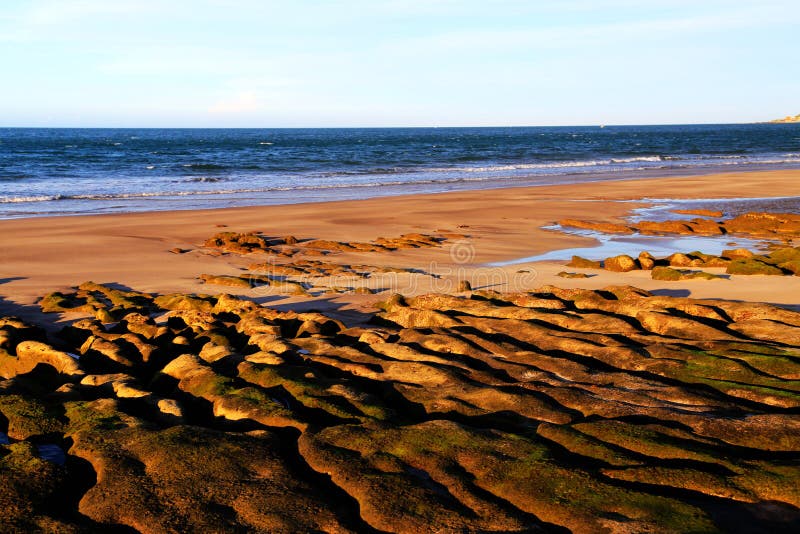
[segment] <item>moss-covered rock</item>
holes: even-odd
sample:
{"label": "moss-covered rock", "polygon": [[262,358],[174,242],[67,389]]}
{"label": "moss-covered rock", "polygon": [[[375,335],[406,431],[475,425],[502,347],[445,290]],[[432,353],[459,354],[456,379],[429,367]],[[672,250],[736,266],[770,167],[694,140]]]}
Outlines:
{"label": "moss-covered rock", "polygon": [[561,271],[555,275],[563,278],[574,279],[581,279],[588,278],[591,276],[585,273],[580,273]]}
{"label": "moss-covered rock", "polygon": [[727,267],[725,271],[729,274],[746,275],[783,275],[784,273],[782,269],[773,265],[768,264],[755,258],[750,258],[748,259],[740,259],[732,261]]}
{"label": "moss-covered rock", "polygon": [[586,259],[579,256],[573,256],[570,262],[565,266],[577,268],[597,269],[601,269],[602,265],[600,261],[595,261]]}

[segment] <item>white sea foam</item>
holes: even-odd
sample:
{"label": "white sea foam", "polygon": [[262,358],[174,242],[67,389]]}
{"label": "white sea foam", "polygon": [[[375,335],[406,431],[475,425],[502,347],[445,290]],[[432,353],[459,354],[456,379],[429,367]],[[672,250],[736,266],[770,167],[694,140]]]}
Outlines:
{"label": "white sea foam", "polygon": [[62,195],[32,195],[30,196],[0,196],[0,203],[16,203],[39,202],[49,201],[62,199]]}

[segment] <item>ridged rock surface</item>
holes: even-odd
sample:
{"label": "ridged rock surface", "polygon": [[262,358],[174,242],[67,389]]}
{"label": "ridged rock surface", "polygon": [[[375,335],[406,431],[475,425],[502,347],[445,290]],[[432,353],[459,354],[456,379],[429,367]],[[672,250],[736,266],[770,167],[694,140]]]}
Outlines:
{"label": "ridged rock surface", "polygon": [[[570,532],[791,532],[800,528],[800,313],[767,305],[657,296],[626,286],[595,291],[544,287],[532,293],[510,294],[474,291],[467,298],[439,294],[391,298],[369,322],[351,328],[321,313],[280,312],[226,295],[212,296],[127,294],[97,285],[85,285],[81,294],[61,294],[46,305],[111,310],[119,322],[79,321],[52,338],[16,319],[0,319],[0,353],[6,378],[0,387],[0,459],[0,531],[98,532]],[[37,366],[15,363],[40,354]],[[74,366],[61,356],[80,355]]]}

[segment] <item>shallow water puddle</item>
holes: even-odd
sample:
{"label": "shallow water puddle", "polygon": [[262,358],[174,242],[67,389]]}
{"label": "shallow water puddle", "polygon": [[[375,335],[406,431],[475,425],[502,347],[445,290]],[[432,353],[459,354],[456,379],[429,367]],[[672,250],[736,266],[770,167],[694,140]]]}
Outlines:
{"label": "shallow water puddle", "polygon": [[52,444],[38,444],[36,447],[38,455],[41,459],[60,465],[64,465],[66,461],[66,454],[58,445]]}
{"label": "shallow water puddle", "polygon": [[[597,260],[624,254],[635,257],[642,251],[646,251],[657,257],[668,256],[676,252],[687,252],[698,251],[708,254],[719,255],[724,249],[745,248],[754,251],[759,250],[763,244],[772,241],[767,239],[751,239],[727,235],[712,236],[694,235],[677,235],[607,234],[590,230],[563,227],[558,224],[543,228],[567,234],[595,239],[599,244],[593,246],[562,249],[509,261],[489,264],[494,267],[537,261],[553,261],[568,260],[574,255]],[[774,198],[695,199],[646,199],[618,202],[649,202],[653,205],[634,209],[626,219],[628,222],[678,220],[687,220],[706,217],[690,214],[675,214],[674,209],[702,209],[720,211],[724,215],[719,219],[734,217],[750,211],[794,212],[800,210],[800,197],[778,197]]]}
{"label": "shallow water puddle", "polygon": [[[50,444],[44,443],[42,444],[36,444],[35,447],[37,452],[37,456],[42,459],[59,465],[64,465],[66,462],[66,454],[62,448],[55,444]],[[7,434],[3,432],[0,432],[0,445],[11,445],[11,440]]]}
{"label": "shallow water puddle", "polygon": [[560,231],[566,234],[596,239],[599,243],[595,246],[571,248],[551,251],[543,254],[492,264],[494,266],[499,266],[538,261],[568,260],[575,254],[595,261],[618,255],[625,254],[635,257],[642,251],[646,251],[657,257],[668,256],[676,252],[685,252],[700,251],[704,253],[718,255],[725,249],[742,248],[756,250],[767,240],[758,240],[734,237],[729,235],[715,236],[658,236],[637,234],[623,235],[613,235],[589,230],[565,228],[555,224],[544,229]]}
{"label": "shallow water puddle", "polygon": [[762,198],[702,199],[656,199],[648,198],[632,201],[620,201],[624,202],[646,202],[652,204],[648,206],[634,209],[630,216],[626,218],[629,222],[677,220],[690,220],[696,218],[710,218],[694,214],[682,214],[674,213],[673,210],[707,210],[723,212],[723,219],[731,218],[749,212],[767,211],[776,213],[800,211],[800,197],[764,197]]}

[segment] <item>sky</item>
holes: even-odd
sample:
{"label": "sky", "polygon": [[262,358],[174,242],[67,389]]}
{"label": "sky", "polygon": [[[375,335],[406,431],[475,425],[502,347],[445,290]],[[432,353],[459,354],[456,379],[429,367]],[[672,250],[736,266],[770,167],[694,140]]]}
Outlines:
{"label": "sky", "polygon": [[127,127],[348,127],[371,126],[475,126],[718,123],[762,121],[800,112],[800,30],[800,3],[796,0],[390,0],[173,0],[0,0],[0,126]]}

